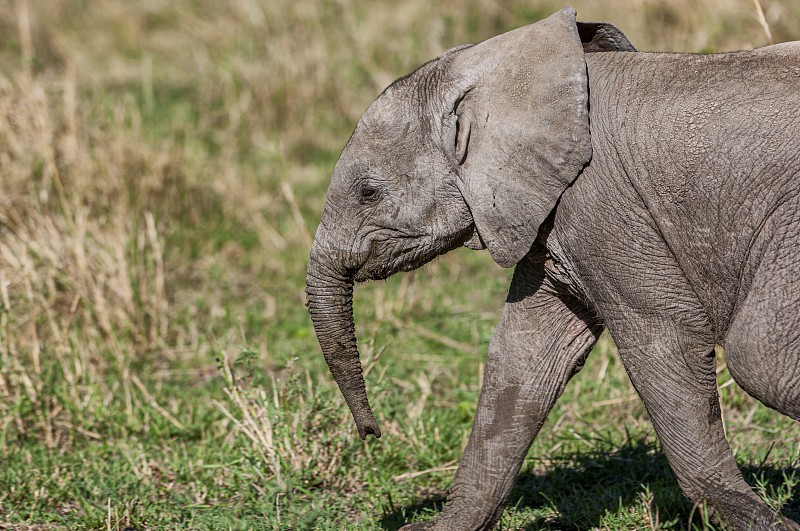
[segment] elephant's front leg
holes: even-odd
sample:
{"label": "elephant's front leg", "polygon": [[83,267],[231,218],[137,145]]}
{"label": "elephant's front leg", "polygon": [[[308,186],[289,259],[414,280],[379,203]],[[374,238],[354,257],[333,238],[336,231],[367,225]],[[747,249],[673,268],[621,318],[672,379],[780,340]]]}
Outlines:
{"label": "elephant's front leg", "polygon": [[589,311],[573,298],[564,294],[545,277],[543,265],[524,261],[517,266],[499,324],[489,346],[485,376],[469,441],[457,471],[443,511],[431,522],[408,525],[403,530],[435,529],[454,530],[491,529],[499,520],[519,470],[530,446],[549,412],[570,378],[579,368],[601,331],[601,327]]}

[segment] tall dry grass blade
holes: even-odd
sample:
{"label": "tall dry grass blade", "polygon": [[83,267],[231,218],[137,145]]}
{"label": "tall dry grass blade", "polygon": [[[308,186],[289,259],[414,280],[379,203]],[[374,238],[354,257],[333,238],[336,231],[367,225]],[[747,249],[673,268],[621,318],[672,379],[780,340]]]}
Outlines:
{"label": "tall dry grass blade", "polygon": [[387,321],[399,328],[408,329],[412,330],[419,335],[438,342],[452,349],[472,354],[480,354],[481,348],[477,346],[460,342],[449,337],[432,331],[420,325],[409,321],[404,321],[395,316],[390,314]]}
{"label": "tall dry grass blade", "polygon": [[168,411],[159,404],[155,398],[148,391],[136,374],[131,374],[131,380],[140,391],[151,406],[155,409],[179,430],[184,431],[186,427]]}
{"label": "tall dry grass blade", "polygon": [[241,419],[236,418],[232,413],[229,408],[217,400],[212,400],[218,409],[249,439],[258,453],[265,468],[273,474],[281,488],[286,488],[282,475],[281,464],[275,444],[274,431],[266,395],[263,389],[254,390],[240,388],[236,381],[227,351],[222,351],[221,367],[227,386],[224,391],[241,415]]}
{"label": "tall dry grass blade", "polygon": [[152,306],[154,312],[153,323],[159,329],[152,331],[152,338],[161,337],[166,337],[169,324],[168,321],[168,304],[165,294],[165,279],[163,255],[156,228],[153,213],[148,211],[145,216],[148,238],[149,238],[155,264],[155,285],[154,298]]}
{"label": "tall dry grass blade", "polygon": [[30,19],[30,12],[27,0],[17,0],[17,23],[23,62],[26,68],[31,68],[34,57],[34,50]]}
{"label": "tall dry grass blade", "polygon": [[764,32],[770,45],[773,45],[774,43],[771,31],[768,23],[766,19],[759,0],[753,0],[755,6],[756,12],[756,17]]}
{"label": "tall dry grass blade", "polygon": [[458,461],[454,459],[440,466],[418,471],[401,474],[393,477],[393,481],[398,482],[409,479],[412,479],[420,476],[438,472],[455,470],[459,467],[453,464]]}
{"label": "tall dry grass blade", "polygon": [[295,197],[291,186],[289,182],[285,181],[281,183],[282,191],[290,207],[292,215],[302,235],[305,244],[307,248],[310,248],[313,242],[313,238],[310,234],[300,210],[299,206]]}
{"label": "tall dry grass blade", "polygon": [[11,283],[7,280],[5,271],[0,271],[0,300],[3,304],[4,315],[11,311],[11,307],[8,292],[8,287]]}
{"label": "tall dry grass blade", "polygon": [[[8,293],[8,287],[9,283],[5,275],[5,271],[0,270],[0,302],[4,305],[0,309],[0,361],[4,367],[10,365],[8,358],[9,344],[8,346],[9,336],[8,316],[10,309],[10,303]],[[11,391],[8,378],[3,372],[0,372],[0,404],[7,404],[11,395]],[[5,433],[6,426],[1,426],[0,427],[0,433]],[[6,425],[11,421],[7,417],[4,421]],[[3,411],[3,407],[0,407],[0,411]],[[0,439],[0,443],[5,442]]]}

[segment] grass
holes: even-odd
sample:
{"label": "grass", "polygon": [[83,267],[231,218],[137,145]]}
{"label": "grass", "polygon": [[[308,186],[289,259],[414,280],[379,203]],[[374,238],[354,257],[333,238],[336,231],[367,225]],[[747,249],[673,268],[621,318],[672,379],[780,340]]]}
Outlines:
{"label": "grass", "polygon": [[[417,272],[356,289],[356,320],[370,395],[385,436],[362,443],[322,360],[304,305],[305,264],[332,167],[360,114],[387,83],[449,47],[481,39],[550,14],[562,5],[551,2],[387,2],[235,0],[108,1],[16,0],[0,7],[0,529],[396,529],[407,522],[428,519],[439,510],[471,425],[485,354],[510,277],[484,254],[460,250]],[[603,339],[557,405],[531,450],[501,524],[503,529],[710,529],[701,510],[683,499],[608,337]],[[745,0],[597,2],[574,1],[582,19],[613,21],[643,50],[715,51],[764,45],[768,41],[753,4]],[[731,382],[721,358],[720,385],[729,440],[748,481],[771,504],[800,519],[800,426],[756,403]],[[775,42],[796,39],[800,8],[791,0],[764,1],[761,6]]]}

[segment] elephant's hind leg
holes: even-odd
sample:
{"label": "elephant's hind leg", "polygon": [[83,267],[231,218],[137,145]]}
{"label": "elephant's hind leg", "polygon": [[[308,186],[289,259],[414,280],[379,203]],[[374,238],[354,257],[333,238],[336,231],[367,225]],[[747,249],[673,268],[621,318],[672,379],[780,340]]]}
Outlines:
{"label": "elephant's hind leg", "polygon": [[773,252],[763,260],[746,297],[733,320],[724,345],[726,361],[730,372],[736,382],[749,394],[771,408],[800,421],[800,260],[796,257],[800,250],[800,241],[794,244],[778,238],[773,246]]}
{"label": "elephant's hind leg", "polygon": [[767,507],[745,482],[731,453],[724,434],[717,392],[713,341],[672,322],[640,316],[640,327],[635,335],[610,323],[609,327],[617,342],[621,357],[635,387],[643,400],[684,494],[697,504],[707,502],[719,520],[737,530],[795,530],[793,522],[783,521]]}

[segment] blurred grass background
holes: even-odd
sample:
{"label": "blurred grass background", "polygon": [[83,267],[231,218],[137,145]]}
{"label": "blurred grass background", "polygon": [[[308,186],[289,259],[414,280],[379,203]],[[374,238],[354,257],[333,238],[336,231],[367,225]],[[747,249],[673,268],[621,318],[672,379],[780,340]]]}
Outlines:
{"label": "blurred grass background", "polygon": [[[357,289],[356,318],[369,391],[385,437],[363,444],[326,369],[304,307],[305,263],[333,165],[361,113],[389,82],[458,43],[475,42],[544,17],[564,6],[556,2],[469,0],[463,1],[239,0],[9,0],[0,4],[0,529],[396,529],[408,521],[429,519],[438,510],[471,426],[487,342],[498,317],[510,276],[484,254],[460,250],[416,272]],[[704,526],[703,515],[682,498],[609,339],[604,338],[556,407],[531,452],[502,523],[503,529],[681,529]],[[641,50],[709,52],[763,46],[769,41],[751,0],[575,0],[580,19],[611,21]],[[767,501],[800,519],[800,427],[749,399],[730,379],[720,357],[720,381],[730,442],[749,480]],[[761,1],[773,42],[800,39],[800,4],[793,0]]]}

